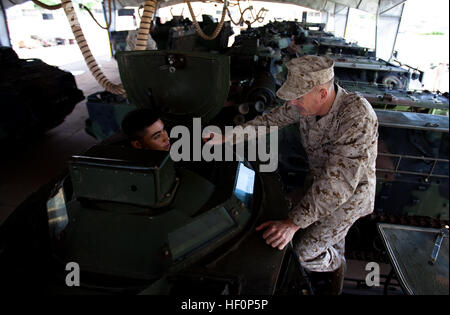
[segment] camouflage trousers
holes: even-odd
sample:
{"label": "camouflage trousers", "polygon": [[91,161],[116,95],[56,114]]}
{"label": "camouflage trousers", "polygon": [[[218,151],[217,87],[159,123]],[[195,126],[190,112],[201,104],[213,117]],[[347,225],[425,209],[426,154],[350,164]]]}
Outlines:
{"label": "camouflage trousers", "polygon": [[[347,217],[349,216],[339,209],[336,212],[314,223],[305,229],[297,232],[294,236],[292,241],[293,249],[297,252],[301,265],[306,269],[313,272],[330,272],[339,268],[345,259],[345,238],[350,228],[353,223],[353,219]],[[291,202],[296,203],[304,196],[305,189],[311,185],[313,177],[308,175],[305,181],[305,185],[291,193],[288,198]]]}
{"label": "camouflage trousers", "polygon": [[302,266],[309,271],[316,272],[330,272],[338,269],[345,260],[345,235],[335,235],[334,233],[330,233],[331,229],[323,229],[320,225],[314,224],[313,225],[296,233],[293,239],[293,246],[298,255]]}

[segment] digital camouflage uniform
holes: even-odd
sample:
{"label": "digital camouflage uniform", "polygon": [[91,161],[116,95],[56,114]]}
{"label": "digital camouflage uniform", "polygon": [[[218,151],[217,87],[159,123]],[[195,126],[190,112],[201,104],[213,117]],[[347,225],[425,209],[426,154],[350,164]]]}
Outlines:
{"label": "digital camouflage uniform", "polygon": [[[303,117],[297,108],[286,103],[264,116],[259,116],[244,126],[276,126],[280,127],[299,122],[302,145],[308,154],[312,184],[300,202],[290,211],[289,216],[300,228],[293,240],[294,247],[298,252],[302,265],[310,271],[323,272],[333,271],[340,267],[344,255],[345,237],[349,229],[358,218],[370,214],[374,207],[376,183],[375,163],[377,152],[378,124],[376,115],[369,102],[357,94],[349,93],[336,85],[337,91],[335,100],[329,112],[317,121],[315,116]],[[289,92],[283,94],[285,85],[276,93],[280,98],[290,100],[300,97]],[[313,79],[306,88],[298,87],[302,92],[311,90],[310,86],[320,85]],[[297,82],[292,83],[291,75],[290,86],[305,84],[301,80],[302,76],[297,76]],[[328,82],[333,73],[327,73],[319,83]]]}

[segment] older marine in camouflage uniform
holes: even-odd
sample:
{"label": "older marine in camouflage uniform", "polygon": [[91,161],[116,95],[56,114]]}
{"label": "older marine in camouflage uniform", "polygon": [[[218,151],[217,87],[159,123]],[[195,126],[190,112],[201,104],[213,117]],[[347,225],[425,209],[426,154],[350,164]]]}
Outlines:
{"label": "older marine in camouflage uniform", "polygon": [[[287,63],[288,73],[287,81],[277,92],[278,97],[287,101],[284,105],[275,109],[267,115],[257,117],[243,126],[285,126],[299,121],[301,140],[309,159],[312,184],[299,203],[291,209],[288,221],[271,221],[263,224],[256,229],[266,229],[263,236],[268,244],[281,249],[293,238],[293,245],[299,255],[302,266],[313,272],[328,272],[336,270],[345,263],[344,254],[345,237],[349,229],[358,218],[370,214],[374,207],[376,179],[375,166],[377,151],[378,126],[377,117],[369,102],[359,95],[348,92],[334,84],[333,62],[329,57],[307,56],[294,59]],[[321,102],[320,97],[324,97],[325,110],[308,110],[308,101],[312,109],[315,105],[313,101]],[[331,86],[329,93],[316,88],[327,84]]]}

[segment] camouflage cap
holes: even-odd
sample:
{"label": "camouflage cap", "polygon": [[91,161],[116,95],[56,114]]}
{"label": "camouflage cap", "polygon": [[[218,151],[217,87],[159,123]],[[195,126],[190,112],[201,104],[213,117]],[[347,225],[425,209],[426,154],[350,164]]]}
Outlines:
{"label": "camouflage cap", "polygon": [[288,101],[296,99],[306,94],[316,86],[321,85],[330,81],[334,78],[334,61],[330,58],[326,56],[318,56],[310,55],[293,59],[286,63],[288,71],[287,79],[281,88],[276,93],[279,98]]}

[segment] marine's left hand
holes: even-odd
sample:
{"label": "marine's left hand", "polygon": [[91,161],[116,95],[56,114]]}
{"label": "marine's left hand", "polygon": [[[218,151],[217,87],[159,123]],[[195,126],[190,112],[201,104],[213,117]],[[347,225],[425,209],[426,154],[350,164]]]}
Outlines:
{"label": "marine's left hand", "polygon": [[291,219],[288,219],[280,221],[268,221],[262,224],[255,229],[258,231],[266,228],[265,232],[263,233],[263,237],[268,245],[270,245],[274,248],[278,248],[279,250],[283,250],[286,245],[291,241],[294,235],[299,228]]}

